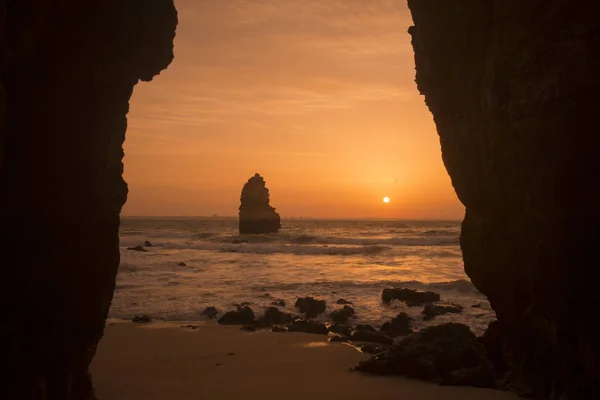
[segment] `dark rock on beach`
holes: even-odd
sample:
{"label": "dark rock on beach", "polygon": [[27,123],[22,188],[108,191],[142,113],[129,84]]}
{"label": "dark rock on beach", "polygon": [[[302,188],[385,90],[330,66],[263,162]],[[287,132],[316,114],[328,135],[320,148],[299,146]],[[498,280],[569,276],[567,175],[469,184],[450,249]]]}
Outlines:
{"label": "dark rock on beach", "polygon": [[334,343],[336,342],[345,343],[349,341],[351,337],[347,336],[335,335],[328,341]]}
{"label": "dark rock on beach", "polygon": [[229,311],[222,316],[218,321],[219,324],[230,325],[249,325],[255,323],[255,315],[252,309],[247,306],[243,306],[245,307],[240,307],[236,310]]}
{"label": "dark rock on beach", "polygon": [[293,318],[291,314],[282,312],[278,308],[274,307],[270,307],[265,310],[264,321],[268,324],[274,325],[279,324],[286,324],[292,322]]}
{"label": "dark rock on beach", "polygon": [[[600,397],[600,326],[595,316],[600,300],[597,254],[600,237],[600,134],[600,103],[599,0],[462,1],[408,0],[414,26],[409,29],[413,44],[417,86],[432,113],[440,139],[443,160],[465,212],[460,241],[465,271],[498,317],[511,390],[525,390],[536,399],[594,399]],[[3,2],[2,78],[0,84],[0,263],[3,267],[4,321],[11,321],[2,328],[3,358],[3,399],[96,399],[89,367],[103,334],[119,267],[119,224],[128,189],[123,177],[123,145],[132,90],[140,81],[149,81],[171,63],[178,16],[173,0],[131,1],[20,0]],[[463,371],[485,370],[485,366],[458,368],[443,378],[463,380]]]}
{"label": "dark rock on beach", "polygon": [[334,324],[330,326],[329,325],[328,329],[330,332],[339,334],[345,336],[349,336],[351,333],[351,327],[346,325]]}
{"label": "dark rock on beach", "polygon": [[257,330],[257,327],[254,325],[245,325],[241,327],[240,330],[251,332],[253,332]]}
{"label": "dark rock on beach", "polygon": [[379,354],[389,349],[389,346],[384,346],[372,343],[363,343],[358,346],[358,347],[363,353],[374,354]]}
{"label": "dark rock on beach", "polygon": [[325,300],[318,300],[311,297],[307,297],[303,298],[298,298],[294,306],[299,309],[299,311],[305,314],[306,318],[314,318],[321,314],[325,312],[326,308],[326,304]]}
{"label": "dark rock on beach", "polygon": [[389,322],[386,322],[381,326],[380,331],[384,333],[393,338],[400,336],[405,336],[412,333],[412,329],[410,327],[411,319],[406,312],[401,312]]}
{"label": "dark rock on beach", "polygon": [[338,299],[336,303],[340,305],[352,305],[353,303],[349,301],[342,298]]}
{"label": "dark rock on beach", "polygon": [[274,324],[266,320],[264,316],[262,316],[258,318],[251,324],[257,329],[270,329],[273,325]]}
{"label": "dark rock on beach", "polygon": [[384,353],[359,363],[358,370],[365,372],[382,375],[402,375],[407,377],[427,380],[447,384],[468,384],[485,387],[492,387],[494,380],[484,346],[479,343],[476,337],[467,326],[455,323],[448,323],[442,325],[426,328],[403,339]]}
{"label": "dark rock on beach", "polygon": [[177,264],[178,266],[182,266],[184,267],[188,265],[184,262],[178,262]]}
{"label": "dark rock on beach", "polygon": [[393,344],[394,340],[390,337],[383,333],[371,327],[373,329],[358,329],[358,326],[357,329],[351,336],[351,341],[356,342],[364,342],[377,343],[382,344],[389,345]]}
{"label": "dark rock on beach", "polygon": [[336,310],[330,313],[329,315],[331,319],[334,323],[342,323],[347,322],[349,318],[354,316],[355,315],[355,311],[352,307],[345,305],[342,309]]}
{"label": "dark rock on beach", "polygon": [[264,179],[257,173],[249,179],[242,189],[241,198],[241,204],[239,208],[239,230],[240,234],[254,234],[277,233],[281,227],[280,218],[279,214],[275,212],[275,208],[271,207],[269,203],[270,199],[269,191],[266,187]]}
{"label": "dark rock on beach", "polygon": [[153,245],[151,242],[147,241],[145,241],[143,245],[143,246],[148,247],[152,247]]}
{"label": "dark rock on beach", "polygon": [[134,251],[142,252],[146,252],[149,250],[147,250],[142,246],[135,246],[133,247],[128,247],[127,250]]}
{"label": "dark rock on beach", "polygon": [[210,307],[206,307],[202,312],[201,315],[207,318],[212,319],[216,318],[218,311],[215,306],[208,306]]}
{"label": "dark rock on beach", "polygon": [[288,327],[288,331],[293,332],[299,332],[315,334],[328,334],[329,332],[325,324],[310,321],[302,320],[297,320],[291,323]]}
{"label": "dark rock on beach", "polygon": [[404,302],[409,306],[416,305],[420,305],[425,303],[436,302],[440,300],[440,295],[434,292],[408,288],[388,288],[383,290],[382,295],[382,300],[385,304],[389,304],[392,300],[396,300]]}
{"label": "dark rock on beach", "polygon": [[286,328],[277,326],[273,326],[275,327],[272,327],[271,331],[274,332],[288,332],[288,330]]}
{"label": "dark rock on beach", "polygon": [[355,328],[355,330],[360,331],[377,332],[377,329],[372,326],[369,324],[358,324]]}
{"label": "dark rock on beach", "polygon": [[457,304],[445,302],[436,302],[434,303],[428,303],[426,304],[422,313],[424,316],[423,318],[426,320],[430,320],[439,315],[450,313],[460,313],[463,311],[463,307]]}
{"label": "dark rock on beach", "polygon": [[143,315],[139,316],[135,316],[132,320],[133,323],[147,323],[152,322],[152,318],[147,315]]}

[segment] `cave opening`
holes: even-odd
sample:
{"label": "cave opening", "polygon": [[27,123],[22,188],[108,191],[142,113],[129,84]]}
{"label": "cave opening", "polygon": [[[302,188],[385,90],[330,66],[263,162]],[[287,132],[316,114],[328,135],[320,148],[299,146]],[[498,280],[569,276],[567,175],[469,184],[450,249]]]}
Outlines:
{"label": "cave opening", "polygon": [[[600,61],[597,28],[600,6],[596,0],[573,2],[517,1],[464,3],[409,0],[415,27],[411,29],[419,89],[434,117],[441,140],[444,161],[460,199],[467,206],[461,241],[466,269],[476,286],[489,297],[500,321],[500,354],[504,354],[511,388],[539,398],[598,398],[599,323],[592,317],[600,295],[594,286],[597,279],[595,250],[598,237],[599,171],[596,150],[600,147],[597,117]],[[6,345],[7,395],[16,399],[95,399],[88,368],[103,332],[112,297],[119,261],[119,216],[127,195],[122,160],[130,97],[138,81],[149,81],[172,62],[177,14],[172,0],[87,2],[30,0],[26,2],[2,1],[3,27],[0,144],[0,255],[6,283],[3,295],[6,323],[0,334]],[[240,108],[252,105],[239,101]]]}

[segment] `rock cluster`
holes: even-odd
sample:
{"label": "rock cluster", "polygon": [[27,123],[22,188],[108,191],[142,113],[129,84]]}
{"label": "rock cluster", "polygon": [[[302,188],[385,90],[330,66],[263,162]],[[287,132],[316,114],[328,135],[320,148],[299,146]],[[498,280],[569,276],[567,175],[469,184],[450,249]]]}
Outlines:
{"label": "rock cluster", "polygon": [[327,335],[329,332],[325,324],[311,321],[301,320],[297,320],[288,326],[288,330],[291,332],[299,332],[315,334],[323,334]]}
{"label": "rock cluster", "polygon": [[334,311],[330,313],[330,317],[333,322],[336,323],[343,323],[347,322],[349,318],[353,317],[355,314],[355,310],[351,307],[347,305],[344,305],[343,308]]}
{"label": "rock cluster", "polygon": [[227,311],[218,321],[219,324],[228,325],[247,325],[255,323],[255,315],[253,311],[250,307],[246,306],[238,306],[237,310]]}
{"label": "rock cluster", "polygon": [[306,297],[304,298],[298,298],[295,304],[295,306],[300,312],[305,314],[306,318],[314,318],[321,314],[325,312],[326,308],[326,304],[325,300],[318,300],[311,297]]}
{"label": "rock cluster", "polygon": [[381,326],[380,331],[384,333],[393,338],[401,336],[405,336],[413,332],[410,327],[411,323],[411,318],[405,312],[401,312],[389,322],[386,322]]}
{"label": "rock cluster", "polygon": [[274,325],[281,324],[286,324],[292,322],[293,318],[291,314],[285,313],[281,311],[275,307],[269,307],[265,312],[264,316],[264,320],[266,324]]}
{"label": "rock cluster", "polygon": [[239,209],[239,234],[254,234],[277,233],[281,227],[280,218],[279,214],[275,212],[275,208],[270,206],[270,200],[269,189],[266,187],[264,179],[257,173],[247,181],[242,190],[241,197],[241,203]]}
{"label": "rock cluster", "polygon": [[485,348],[467,326],[454,323],[448,323],[427,328],[404,338],[384,352],[378,351],[378,355],[366,361],[360,362],[356,370],[381,375],[400,375],[412,378],[428,380],[443,384],[454,385],[465,385],[485,387],[495,387],[495,382],[491,366],[487,357]]}
{"label": "rock cluster", "polygon": [[349,340],[356,342],[364,342],[377,343],[386,345],[390,345],[395,341],[390,337],[369,325],[357,325],[356,330],[351,336]]}
{"label": "rock cluster", "polygon": [[[437,382],[446,385],[465,385],[498,388],[504,374],[497,374],[499,370],[507,371],[502,350],[501,331],[498,323],[492,323],[484,336],[478,339],[467,326],[456,323],[448,323],[423,329],[417,333],[413,333],[412,325],[413,321],[406,312],[401,312],[378,329],[368,324],[359,324],[354,326],[342,324],[355,314],[354,309],[346,304],[329,314],[332,324],[311,320],[326,311],[326,301],[308,297],[298,298],[295,305],[305,315],[306,319],[286,313],[273,306],[266,308],[263,316],[257,317],[246,301],[239,303],[236,310],[228,311],[217,321],[221,324],[230,325],[241,325],[241,330],[251,332],[261,329],[269,329],[273,332],[297,332],[320,335],[329,335],[332,343],[350,343],[365,353],[375,355],[370,359],[360,363],[356,369],[365,372],[384,375],[400,375]],[[461,306],[450,303],[425,303],[423,314],[435,316],[447,312],[462,312]],[[214,307],[207,307],[203,313],[214,317],[217,311]],[[426,299],[438,298],[437,294],[427,294]],[[133,322],[146,322],[151,319],[141,318]],[[416,294],[423,299],[423,293]],[[196,329],[195,325],[186,327]]]}

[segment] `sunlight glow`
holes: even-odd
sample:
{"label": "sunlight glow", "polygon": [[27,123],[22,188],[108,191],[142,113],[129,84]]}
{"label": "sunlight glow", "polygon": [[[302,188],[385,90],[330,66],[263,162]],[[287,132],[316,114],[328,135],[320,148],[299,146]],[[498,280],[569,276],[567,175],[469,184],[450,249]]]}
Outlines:
{"label": "sunlight glow", "polygon": [[389,203],[390,202],[390,198],[386,196],[386,197],[383,198],[383,202],[385,203]]}

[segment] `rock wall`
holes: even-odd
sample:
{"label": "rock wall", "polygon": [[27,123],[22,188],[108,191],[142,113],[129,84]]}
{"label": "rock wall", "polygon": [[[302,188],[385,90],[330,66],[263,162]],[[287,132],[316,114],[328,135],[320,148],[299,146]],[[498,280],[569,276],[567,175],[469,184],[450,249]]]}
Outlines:
{"label": "rock wall", "polygon": [[418,87],[433,115],[441,141],[443,159],[459,198],[466,206],[461,241],[466,271],[474,283],[489,299],[497,314],[503,339],[503,351],[512,388],[538,398],[569,399],[600,399],[600,324],[596,314],[600,298],[597,250],[600,239],[600,118],[600,73],[600,2],[593,0],[570,1],[522,0],[407,0],[415,22],[410,31],[415,54]]}
{"label": "rock wall", "polygon": [[177,14],[172,0],[22,0],[16,1],[0,0],[1,25],[0,48],[1,77],[0,84],[0,262],[3,272],[2,304],[4,321],[0,336],[3,347],[3,363],[9,371],[4,373],[3,396],[8,399],[95,399],[88,367],[103,334],[104,324],[112,297],[119,260],[119,214],[127,195],[127,187],[122,178],[122,149],[127,123],[126,116],[133,87],[140,80],[149,81],[172,61]]}
{"label": "rock wall", "polygon": [[270,195],[263,178],[257,173],[247,181],[242,190],[240,201],[239,214],[239,230],[240,234],[254,234],[277,233],[281,227],[280,216],[270,204]]}

